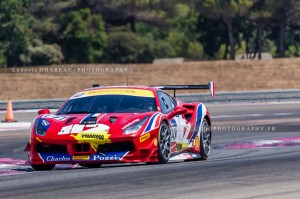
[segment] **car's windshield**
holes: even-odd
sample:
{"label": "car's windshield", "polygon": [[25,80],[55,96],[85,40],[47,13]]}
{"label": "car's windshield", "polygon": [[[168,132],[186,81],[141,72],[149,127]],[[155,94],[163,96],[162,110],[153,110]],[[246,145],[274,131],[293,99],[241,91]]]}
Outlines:
{"label": "car's windshield", "polygon": [[157,109],[154,97],[142,97],[138,96],[118,95],[97,95],[99,96],[94,96],[78,98],[68,100],[61,108],[58,113],[59,114],[94,113],[138,113],[145,112],[156,111]]}

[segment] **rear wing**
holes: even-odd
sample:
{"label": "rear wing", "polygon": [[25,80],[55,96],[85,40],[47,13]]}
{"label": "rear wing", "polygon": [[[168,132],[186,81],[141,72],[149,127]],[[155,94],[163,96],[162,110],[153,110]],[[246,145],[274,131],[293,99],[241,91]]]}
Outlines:
{"label": "rear wing", "polygon": [[212,81],[205,85],[170,85],[158,86],[154,86],[162,90],[173,90],[174,98],[176,97],[176,90],[188,90],[205,89],[209,89],[209,90],[211,93],[211,97],[214,98],[215,96],[215,85],[213,81]]}

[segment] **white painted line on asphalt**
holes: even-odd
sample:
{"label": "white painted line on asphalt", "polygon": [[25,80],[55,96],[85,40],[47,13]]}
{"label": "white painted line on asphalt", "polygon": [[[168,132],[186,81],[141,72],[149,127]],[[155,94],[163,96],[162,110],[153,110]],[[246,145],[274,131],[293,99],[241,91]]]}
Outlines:
{"label": "white painted line on asphalt", "polygon": [[8,131],[21,130],[25,130],[30,128],[31,122],[12,122],[10,123],[0,123],[0,132],[3,131]]}
{"label": "white painted line on asphalt", "polygon": [[276,113],[272,115],[281,116],[285,116],[294,115],[291,113]]}
{"label": "white painted line on asphalt", "polygon": [[237,115],[224,115],[216,116],[212,116],[210,117],[215,119],[219,118],[232,118],[247,117],[253,117],[268,116],[283,116],[296,115],[292,113],[274,113],[272,114],[253,114]]}
{"label": "white painted line on asphalt", "polygon": [[[26,110],[14,110],[14,113],[39,113],[37,112],[41,109],[30,109]],[[50,112],[55,113],[57,110],[58,109],[50,109]],[[0,111],[0,113],[7,113],[5,112],[7,111],[4,110]]]}
{"label": "white painted line on asphalt", "polygon": [[219,103],[218,102],[214,103],[206,103],[206,106],[209,107],[223,107],[240,106],[257,106],[274,105],[291,104],[300,104],[300,101],[284,101],[282,102],[237,102]]}
{"label": "white painted line on asphalt", "polygon": [[227,115],[213,116],[210,118],[231,118],[246,117],[255,117],[264,116],[264,114],[248,114],[246,115]]}

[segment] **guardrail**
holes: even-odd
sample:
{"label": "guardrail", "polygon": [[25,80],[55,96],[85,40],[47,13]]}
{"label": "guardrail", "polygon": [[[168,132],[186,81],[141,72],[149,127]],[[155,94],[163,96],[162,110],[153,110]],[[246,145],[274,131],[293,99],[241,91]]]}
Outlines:
{"label": "guardrail", "polygon": [[[237,103],[268,102],[277,102],[300,101],[300,90],[274,90],[272,91],[257,91],[235,92],[217,92],[216,97],[212,100],[209,93],[198,94],[184,95],[178,95],[177,98],[182,101],[187,102],[200,101],[208,104],[225,103]],[[13,110],[40,109],[44,108],[55,109],[59,108],[66,99],[38,99],[36,100],[13,100]],[[0,101],[0,110],[6,110],[7,101]]]}

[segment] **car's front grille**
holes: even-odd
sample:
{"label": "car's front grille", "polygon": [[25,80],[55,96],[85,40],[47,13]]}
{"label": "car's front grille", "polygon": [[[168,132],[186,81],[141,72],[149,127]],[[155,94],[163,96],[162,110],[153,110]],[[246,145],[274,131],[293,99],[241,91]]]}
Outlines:
{"label": "car's front grille", "polygon": [[64,145],[51,144],[40,143],[36,145],[36,151],[39,153],[67,153],[67,147],[68,146]]}
{"label": "car's front grille", "polygon": [[75,147],[75,152],[81,152],[79,153],[85,152],[89,152],[90,150],[90,144],[76,144]]}
{"label": "car's front grille", "polygon": [[134,144],[131,142],[127,141],[125,142],[110,143],[108,144],[98,145],[98,152],[111,152],[126,151],[130,151],[134,150]]}

